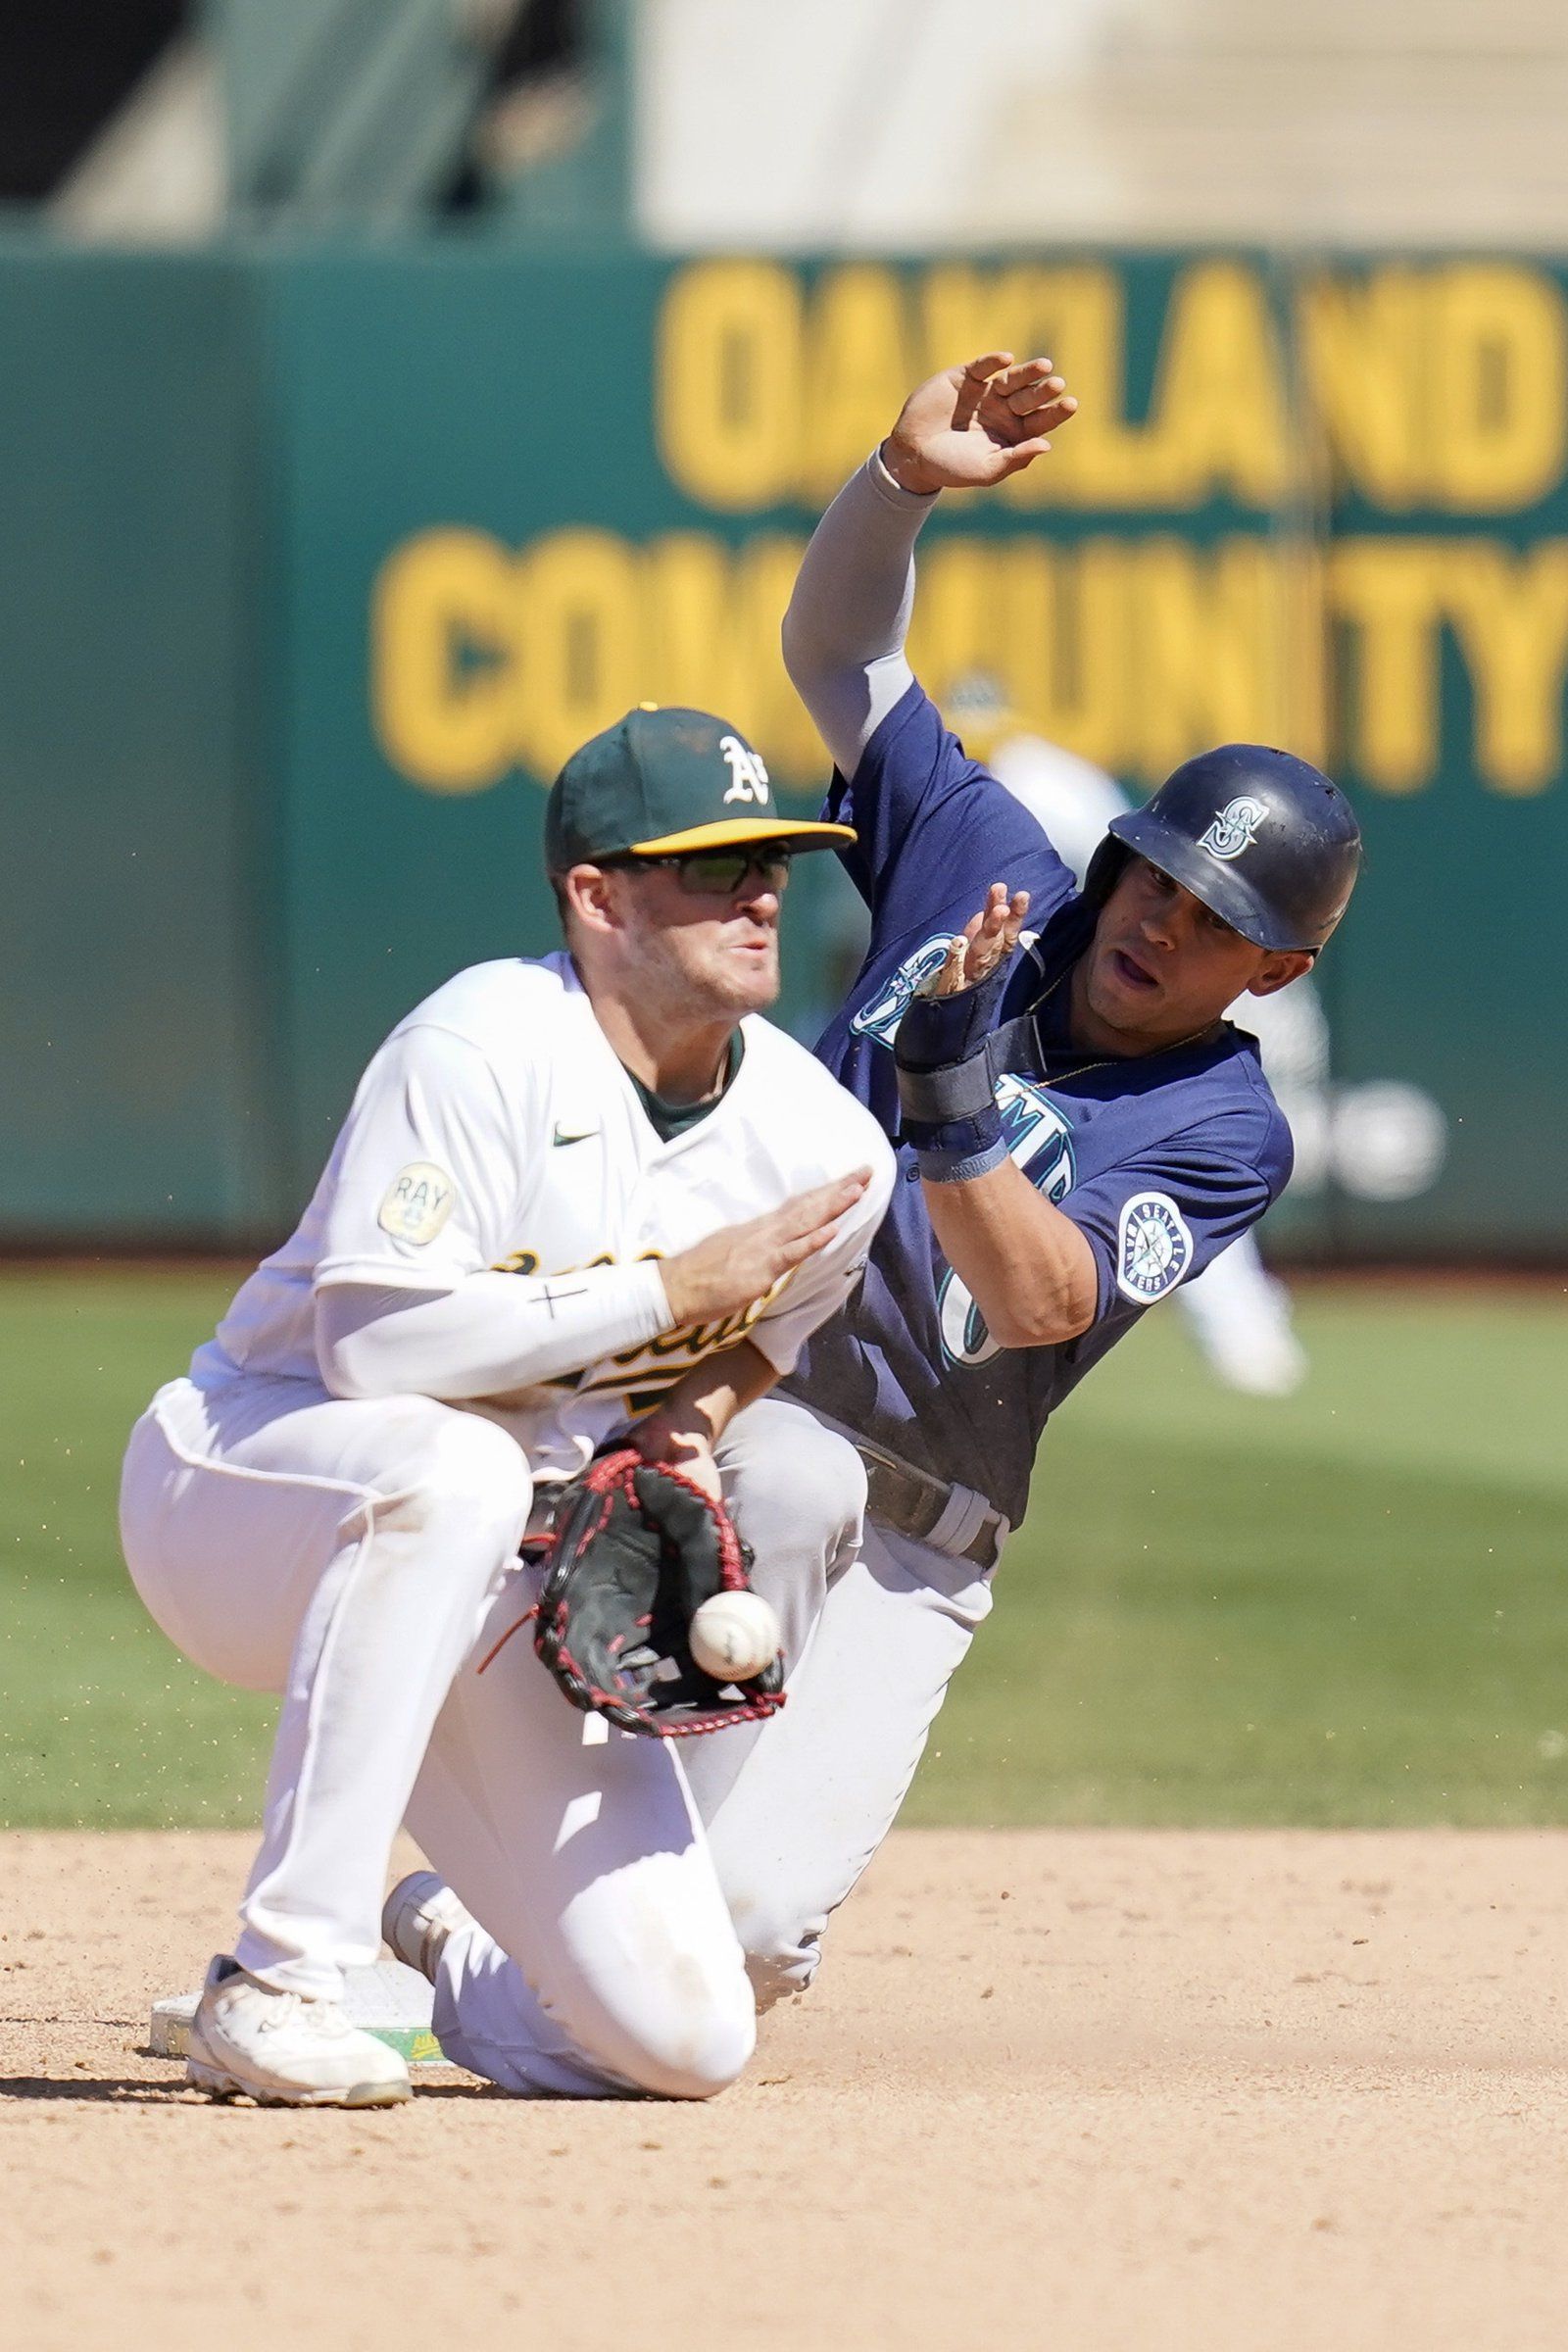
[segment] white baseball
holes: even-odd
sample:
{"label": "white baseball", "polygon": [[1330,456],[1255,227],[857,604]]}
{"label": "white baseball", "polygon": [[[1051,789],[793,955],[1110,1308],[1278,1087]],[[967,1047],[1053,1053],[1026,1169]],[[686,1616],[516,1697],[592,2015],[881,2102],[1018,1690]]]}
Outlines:
{"label": "white baseball", "polygon": [[756,1592],[724,1592],[710,1596],[696,1609],[688,1631],[692,1655],[703,1670],[721,1683],[748,1679],[763,1671],[777,1657],[781,1644],[781,1629],[771,1605]]}

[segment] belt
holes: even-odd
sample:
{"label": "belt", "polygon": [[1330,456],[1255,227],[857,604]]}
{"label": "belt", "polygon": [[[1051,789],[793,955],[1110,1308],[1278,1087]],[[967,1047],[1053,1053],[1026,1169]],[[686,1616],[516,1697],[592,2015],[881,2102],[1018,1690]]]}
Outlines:
{"label": "belt", "polygon": [[946,1483],[860,1438],[854,1440],[867,1474],[869,1516],[878,1521],[956,1559],[971,1561],[987,1573],[995,1569],[1011,1523],[970,1489]]}

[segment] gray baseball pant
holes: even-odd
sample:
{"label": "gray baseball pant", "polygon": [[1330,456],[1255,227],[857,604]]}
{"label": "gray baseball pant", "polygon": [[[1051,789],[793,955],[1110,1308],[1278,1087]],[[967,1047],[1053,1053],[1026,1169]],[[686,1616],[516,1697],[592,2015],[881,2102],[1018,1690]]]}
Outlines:
{"label": "gray baseball pant", "polygon": [[771,1397],[736,1419],[719,1463],[742,1532],[757,1553],[752,1580],[781,1613],[789,1669],[787,1705],[771,1721],[684,1743],[687,1778],[760,2007],[808,1987],[815,1973],[827,1920],[854,1887],[899,1814],[950,1681],[991,1606],[990,1578],[974,1566],[876,1523],[866,1522],[862,1544],[824,1561],[803,1548],[801,1496],[831,1477],[836,1491],[862,1470],[852,1446],[793,1401]]}

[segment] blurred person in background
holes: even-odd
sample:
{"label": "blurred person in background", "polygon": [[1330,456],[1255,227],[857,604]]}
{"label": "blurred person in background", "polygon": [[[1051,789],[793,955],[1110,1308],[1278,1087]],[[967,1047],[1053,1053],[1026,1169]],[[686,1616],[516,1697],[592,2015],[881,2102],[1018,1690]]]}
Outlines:
{"label": "blurred person in background", "polygon": [[[948,702],[951,718],[964,744],[1035,817],[1082,889],[1092,859],[1114,819],[1138,807],[1135,798],[1098,764],[1031,731],[1009,705],[997,678],[975,670],[959,680]],[[1287,1396],[1299,1387],[1307,1372],[1307,1357],[1294,1326],[1289,1291],[1266,1268],[1254,1235],[1246,1233],[1180,1288],[1176,1296],[1209,1369],[1229,1388],[1257,1396]],[[1308,976],[1270,998],[1247,996],[1227,1015],[1257,1038],[1266,1076],[1300,1149],[1302,1133],[1318,1133],[1326,1117],[1329,1037],[1321,1001]]]}

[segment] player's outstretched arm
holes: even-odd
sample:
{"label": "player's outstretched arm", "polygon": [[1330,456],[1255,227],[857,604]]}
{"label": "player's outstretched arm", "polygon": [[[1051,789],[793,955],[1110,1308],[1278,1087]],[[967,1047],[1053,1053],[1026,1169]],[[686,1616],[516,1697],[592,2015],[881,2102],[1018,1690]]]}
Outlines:
{"label": "player's outstretched arm", "polygon": [[673,1257],[532,1278],[484,1270],[458,1280],[449,1291],[429,1292],[341,1281],[317,1292],[316,1346],[324,1383],[337,1396],[360,1399],[414,1393],[455,1401],[497,1396],[579,1371],[602,1357],[679,1326],[724,1318],[763,1299],[782,1277],[827,1247],[845,1213],[860,1201],[872,1178],[868,1167],[794,1198],[760,1217],[723,1229]]}
{"label": "player's outstretched arm", "polygon": [[1070,416],[1076,405],[1047,359],[1012,364],[1009,354],[992,352],[930,378],[910,395],[882,449],[852,476],[819,522],[806,555],[782,628],[785,665],[841,773],[852,776],[870,738],[912,682],[904,648],[913,601],[915,538],[939,488],[984,487],[1022,469],[1049,447],[1048,434]]}
{"label": "player's outstretched arm", "polygon": [[[925,1203],[940,1250],[970,1292],[994,1338],[1005,1348],[1059,1344],[1080,1336],[1095,1319],[1099,1285],[1093,1250],[1077,1225],[1042,1198],[1007,1155],[983,1049],[1000,1015],[1009,968],[1029,907],[1029,896],[998,882],[991,886],[984,906],[953,941],[943,966],[922,986],[902,1024],[897,1048],[906,1129],[919,1152]],[[974,1100],[955,1103],[927,1098],[924,1088],[975,1072]]]}
{"label": "player's outstretched arm", "polygon": [[1041,1197],[1018,1167],[1009,1160],[969,1180],[956,1183],[923,1182],[922,1193],[935,1236],[945,1257],[968,1289],[993,1337],[1006,1348],[1061,1344],[1081,1336],[1096,1318],[1098,1276],[1091,1245],[1069,1218]]}

